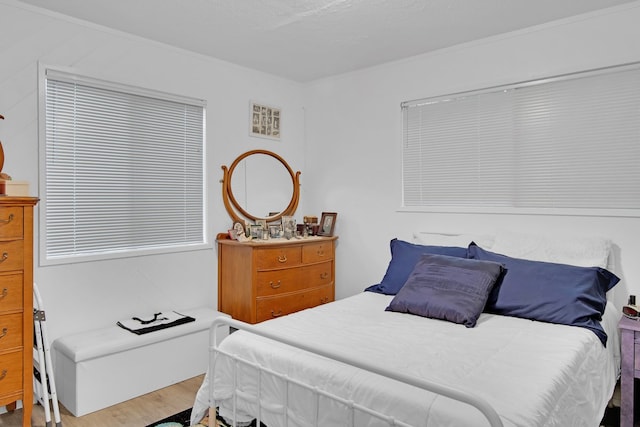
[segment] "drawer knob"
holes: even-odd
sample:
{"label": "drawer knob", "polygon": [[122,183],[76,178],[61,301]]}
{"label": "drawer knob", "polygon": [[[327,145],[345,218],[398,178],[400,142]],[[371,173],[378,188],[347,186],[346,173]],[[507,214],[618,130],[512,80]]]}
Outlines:
{"label": "drawer knob", "polygon": [[6,376],[8,372],[6,369],[3,369],[1,373],[0,374],[0,380],[3,380]]}
{"label": "drawer knob", "polygon": [[329,277],[329,273],[325,272],[324,272],[320,274],[320,278],[323,279],[327,279]]}
{"label": "drawer knob", "polygon": [[283,263],[287,262],[287,258],[286,255],[279,255],[278,258],[278,262]]}
{"label": "drawer knob", "polygon": [[8,287],[7,289],[6,287],[2,289],[2,292],[0,292],[0,299],[4,299],[8,294]]}
{"label": "drawer knob", "polygon": [[0,220],[0,223],[7,224],[13,221],[14,217],[14,215],[12,212],[8,217],[7,219]]}
{"label": "drawer knob", "polygon": [[281,287],[281,282],[279,279],[277,283],[274,283],[272,280],[270,283],[270,287],[274,289],[277,289]]}
{"label": "drawer knob", "polygon": [[278,317],[282,315],[282,310],[277,311],[279,312],[274,312],[274,310],[272,310],[271,313],[272,317]]}
{"label": "drawer knob", "polygon": [[0,335],[0,339],[4,338],[7,335],[8,331],[8,327],[7,329],[6,327],[2,329],[2,333]]}
{"label": "drawer knob", "polygon": [[10,255],[6,252],[4,252],[0,258],[0,263],[1,263],[7,260],[9,256]]}
{"label": "drawer knob", "polygon": [[323,249],[319,249],[317,252],[317,255],[320,257],[324,257],[324,251]]}
{"label": "drawer knob", "polygon": [[328,303],[329,301],[329,297],[324,297],[320,299],[320,303],[323,304]]}

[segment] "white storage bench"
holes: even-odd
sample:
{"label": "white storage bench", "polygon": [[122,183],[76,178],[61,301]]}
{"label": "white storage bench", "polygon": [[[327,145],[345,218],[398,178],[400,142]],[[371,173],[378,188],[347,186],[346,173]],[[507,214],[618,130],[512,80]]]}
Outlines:
{"label": "white storage bench", "polygon": [[[195,317],[196,321],[140,335],[136,335],[116,325],[101,329],[88,331],[59,338],[53,342],[54,368],[58,399],[74,416],[80,416],[205,373],[208,365],[209,330],[214,319],[220,316],[229,316],[209,308],[202,307],[189,310],[179,310],[181,314]],[[219,331],[219,341],[229,331]]]}

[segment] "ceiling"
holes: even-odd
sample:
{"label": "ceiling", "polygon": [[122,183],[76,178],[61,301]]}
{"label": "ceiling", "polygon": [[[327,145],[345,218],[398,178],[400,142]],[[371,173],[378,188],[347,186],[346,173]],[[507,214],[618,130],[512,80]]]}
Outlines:
{"label": "ceiling", "polygon": [[187,0],[20,0],[26,3],[265,72],[301,82],[306,82],[424,53],[446,47],[575,15],[631,2],[637,0]]}

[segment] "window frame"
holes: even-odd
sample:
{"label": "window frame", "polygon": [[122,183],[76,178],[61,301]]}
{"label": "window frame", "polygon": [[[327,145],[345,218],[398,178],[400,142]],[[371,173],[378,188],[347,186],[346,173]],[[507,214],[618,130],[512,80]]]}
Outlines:
{"label": "window frame", "polygon": [[631,63],[606,67],[533,80],[495,86],[474,90],[430,97],[402,102],[400,106],[399,117],[401,124],[401,145],[400,149],[401,171],[401,205],[397,210],[401,212],[465,213],[510,214],[535,215],[553,215],[619,217],[640,217],[640,208],[617,208],[613,207],[595,208],[571,207],[528,207],[506,206],[470,206],[439,204],[435,205],[407,206],[405,196],[407,190],[405,179],[405,140],[407,133],[405,110],[407,106],[418,104],[435,103],[445,100],[494,93],[500,91],[506,91],[585,77],[596,76],[609,73],[634,70],[640,74],[640,62]]}
{"label": "window frame", "polygon": [[[39,216],[39,265],[44,266],[68,264],[152,255],[178,253],[209,249],[213,247],[210,239],[208,215],[207,189],[206,152],[206,101],[120,83],[98,79],[81,74],[74,70],[51,66],[38,63],[38,102],[39,124],[38,128],[39,148],[39,185],[40,191]],[[47,252],[47,182],[46,89],[47,72],[54,76],[64,76],[79,83],[110,90],[120,91],[129,94],[200,106],[202,110],[202,152],[201,156],[202,202],[201,220],[202,224],[202,240],[197,243],[175,243],[170,245],[154,246],[139,248],[108,249],[101,252],[96,252],[50,257]],[[167,182],[158,185],[167,185],[171,183]]]}

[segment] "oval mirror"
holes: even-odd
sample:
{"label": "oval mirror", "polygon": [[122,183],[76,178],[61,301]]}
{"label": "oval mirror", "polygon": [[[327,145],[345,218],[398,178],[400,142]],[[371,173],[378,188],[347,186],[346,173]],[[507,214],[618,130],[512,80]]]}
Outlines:
{"label": "oval mirror", "polygon": [[252,221],[261,220],[274,221],[286,215],[293,215],[297,207],[299,196],[299,171],[294,173],[285,160],[275,153],[265,150],[252,150],[241,155],[233,162],[229,168],[222,166],[224,172],[223,179],[223,201],[228,212],[235,222],[244,222],[243,219],[248,219]]}

